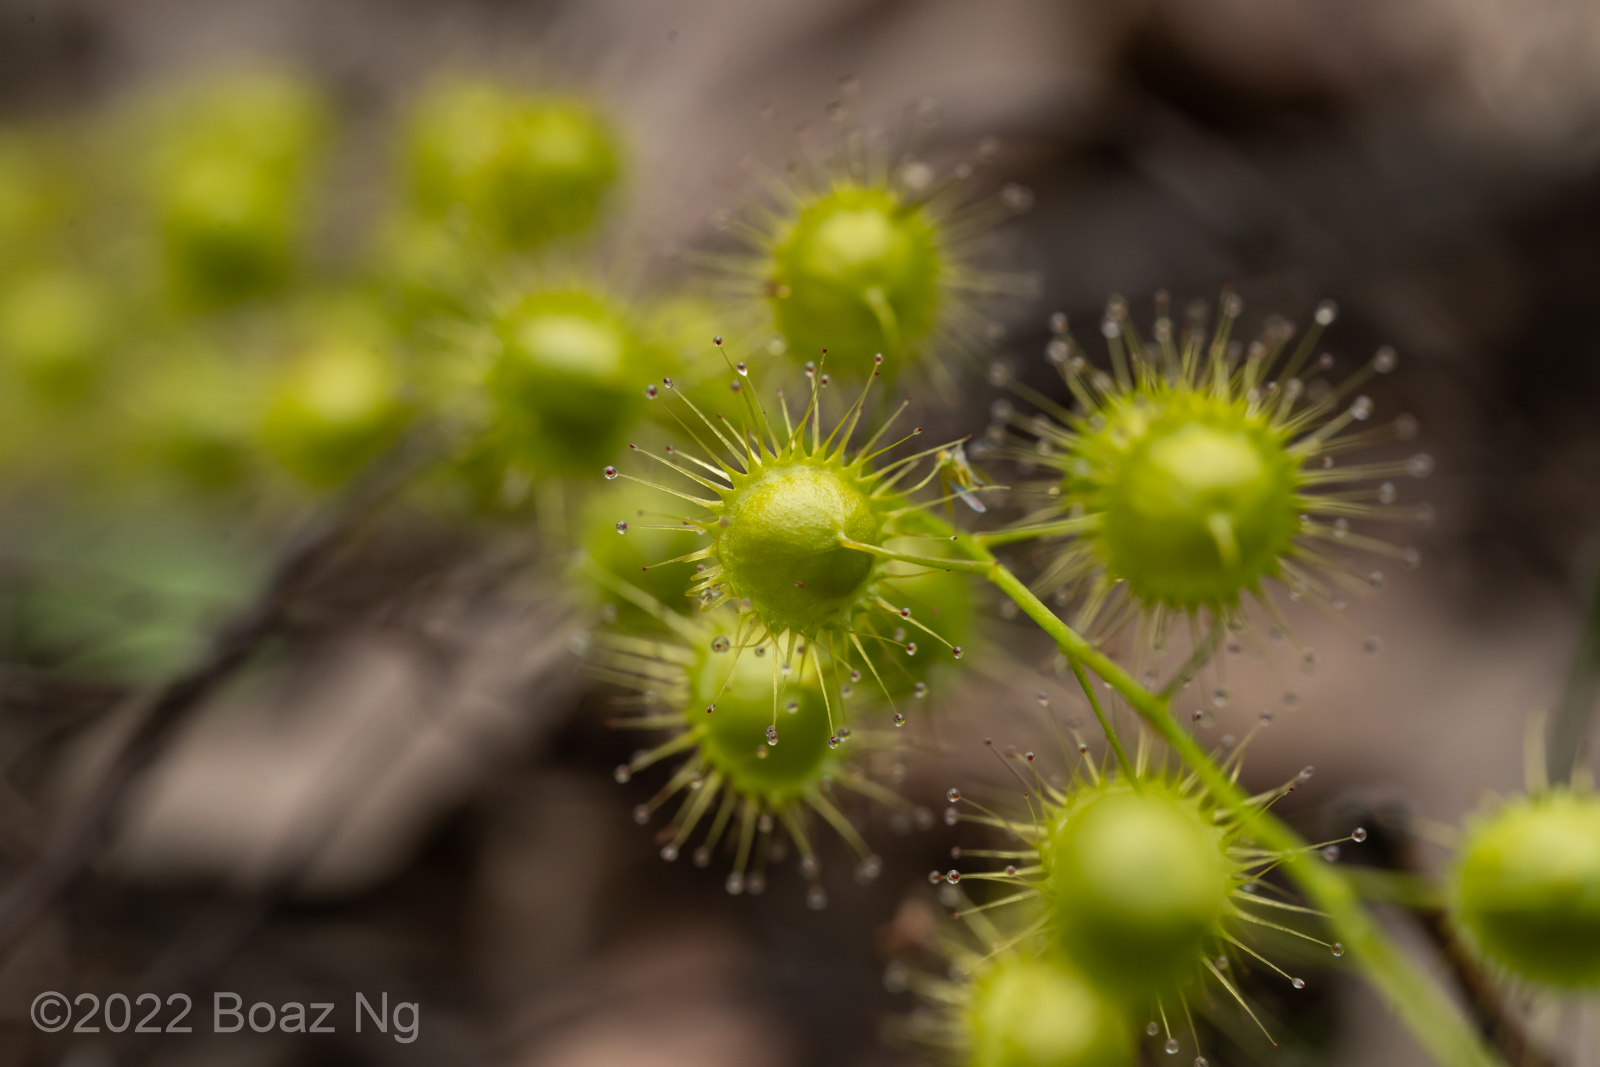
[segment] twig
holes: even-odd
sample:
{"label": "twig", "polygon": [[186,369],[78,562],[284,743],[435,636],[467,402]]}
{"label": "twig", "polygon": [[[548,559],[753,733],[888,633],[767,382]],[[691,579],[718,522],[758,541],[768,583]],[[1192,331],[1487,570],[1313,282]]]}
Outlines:
{"label": "twig", "polygon": [[[1557,1062],[1531,1041],[1523,1022],[1508,1005],[1506,998],[1460,935],[1444,907],[1432,906],[1411,909],[1453,973],[1485,1035],[1494,1043],[1509,1064],[1519,1067],[1557,1067]],[[1420,876],[1423,870],[1415,836],[1403,824],[1397,834],[1398,846],[1393,852],[1395,866],[1410,875]]]}
{"label": "twig", "polygon": [[433,451],[433,432],[420,427],[373,463],[335,504],[318,513],[293,539],[252,605],[221,628],[200,660],[146,699],[136,726],[112,760],[92,795],[62,826],[44,852],[0,897],[0,960],[7,956],[53,900],[68,888],[97,852],[112,818],[141,772],[150,766],[204,701],[251,659],[259,645],[282,626],[295,595],[357,523],[400,487]]}

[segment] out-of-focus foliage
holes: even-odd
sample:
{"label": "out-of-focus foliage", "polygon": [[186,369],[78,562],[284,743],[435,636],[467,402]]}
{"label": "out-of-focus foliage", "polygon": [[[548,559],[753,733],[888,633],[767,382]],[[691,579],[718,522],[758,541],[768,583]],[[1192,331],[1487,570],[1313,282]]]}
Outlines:
{"label": "out-of-focus foliage", "polygon": [[578,243],[614,201],[625,150],[599,105],[571,94],[538,93],[483,81],[442,81],[393,122],[379,186],[389,196],[364,233],[329,236],[328,220],[340,210],[345,107],[335,89],[283,70],[251,70],[182,79],[80,114],[0,129],[0,505],[29,520],[2,537],[22,577],[6,585],[4,611],[15,656],[65,671],[153,679],[182,661],[201,625],[247,590],[254,572],[229,562],[380,459],[412,426],[430,424],[440,459],[413,494],[414,504],[465,522],[549,503],[546,529],[564,531],[584,509],[560,481],[597,472],[644,411],[643,384],[678,365],[672,345],[648,344],[627,294],[585,283],[554,287],[536,252],[559,236],[567,274],[586,253]]}

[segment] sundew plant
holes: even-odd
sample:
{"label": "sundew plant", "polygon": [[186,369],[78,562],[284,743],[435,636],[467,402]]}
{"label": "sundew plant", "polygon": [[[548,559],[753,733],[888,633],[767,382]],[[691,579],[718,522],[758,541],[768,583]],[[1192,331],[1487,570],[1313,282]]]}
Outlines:
{"label": "sundew plant", "polygon": [[[1513,999],[1567,1002],[1600,986],[1600,814],[1567,715],[1532,750],[1526,793],[1491,800],[1457,833],[1441,880],[1338,863],[1369,838],[1359,825],[1310,841],[1274,807],[1312,774],[1252,786],[1243,741],[1211,745],[1176,703],[1195,680],[1222,706],[1229,672],[1314,664],[1307,619],[1333,619],[1353,648],[1378,656],[1382,644],[1344,609],[1421,560],[1411,536],[1432,514],[1413,486],[1434,470],[1415,420],[1368,395],[1406,370],[1388,346],[1344,374],[1333,301],[1260,315],[1237,291],[1108,299],[1087,345],[1048,307],[1016,314],[1046,326],[1045,366],[1009,371],[997,297],[1022,306],[1035,284],[992,237],[1026,223],[1027,191],[992,173],[998,145],[985,138],[948,166],[921,153],[932,111],[913,106],[904,137],[877,136],[849,101],[746,201],[726,204],[695,255],[654,260],[629,246],[629,196],[644,181],[624,124],[582,89],[453,77],[421,86],[393,121],[369,229],[332,252],[315,238],[343,128],[329,88],[287,72],[257,72],[169,87],[129,107],[0,137],[0,477],[26,543],[70,546],[86,524],[114,533],[69,561],[103,580],[66,583],[59,559],[5,592],[6,650],[32,681],[130,697],[148,716],[118,743],[101,793],[0,902],[0,946],[9,948],[82,869],[142,774],[225,680],[290,660],[324,619],[296,598],[337,587],[331,610],[409,624],[405,598],[366,569],[392,529],[428,529],[439,552],[495,556],[495,590],[537,585],[549,619],[578,619],[570,658],[618,755],[605,761],[645,846],[666,862],[712,868],[737,908],[777,907],[797,867],[810,910],[832,907],[822,873],[841,856],[861,884],[889,881],[947,913],[926,967],[889,972],[921,1000],[888,1036],[944,1062],[973,1067],[1119,1067],[1176,1056],[1205,1067],[1230,1050],[1272,1064],[1281,1032],[1261,998],[1295,995],[1335,966],[1361,976],[1439,1065],[1489,1067],[1527,1048],[1504,1037]],[[1034,690],[1033,639],[1085,715],[1058,719],[1049,699],[1034,736],[993,744],[1006,784],[954,781],[941,798],[918,795],[916,782],[946,773],[951,722],[986,728],[1000,702]],[[1412,958],[1372,909],[1381,900],[1422,914],[1459,950],[1445,979]],[[904,870],[881,834],[935,829],[938,802],[962,840],[948,869]],[[273,568],[238,558],[264,556],[306,515],[313,517]],[[996,634],[996,613],[1029,627]]]}

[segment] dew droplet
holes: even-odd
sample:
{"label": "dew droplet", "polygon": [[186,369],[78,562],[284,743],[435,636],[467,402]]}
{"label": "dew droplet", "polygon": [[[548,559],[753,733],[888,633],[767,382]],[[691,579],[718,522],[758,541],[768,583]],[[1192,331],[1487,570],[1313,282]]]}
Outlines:
{"label": "dew droplet", "polygon": [[711,849],[707,846],[700,846],[694,852],[692,856],[692,862],[698,868],[703,868],[708,867],[711,859]]}
{"label": "dew droplet", "polygon": [[645,386],[644,393],[647,398],[653,400],[658,397],[658,388],[653,384]]}
{"label": "dew droplet", "polygon": [[1018,868],[1013,864],[1008,864],[1004,872],[1009,876],[1016,876]]}
{"label": "dew droplet", "polygon": [[1392,372],[1397,366],[1397,353],[1391,346],[1383,346],[1376,351],[1372,362],[1373,368],[1377,373],[1384,374]]}
{"label": "dew droplet", "polygon": [[841,726],[838,731],[838,735],[842,741],[844,740],[848,740],[851,735],[851,731],[849,727],[845,726]]}
{"label": "dew droplet", "polygon": [[1212,695],[1212,702],[1215,707],[1220,708],[1227,706],[1229,699],[1229,691],[1225,688],[1217,688]]}
{"label": "dew droplet", "polygon": [[1303,979],[1296,977],[1291,980],[1291,983],[1294,989],[1299,990],[1304,988],[1306,983]]}
{"label": "dew droplet", "polygon": [[1164,1049],[1170,1055],[1174,1055],[1178,1053],[1180,1049],[1180,1042],[1175,1038],[1170,1038],[1165,1042]]}
{"label": "dew droplet", "polygon": [[1322,857],[1328,862],[1336,862],[1340,856],[1340,849],[1338,845],[1328,845],[1321,850]]}
{"label": "dew droplet", "polygon": [[838,749],[840,742],[840,738],[836,735],[828,737],[827,742],[829,749]]}
{"label": "dew droplet", "polygon": [[953,787],[946,792],[947,800],[952,804],[956,803],[960,800],[962,795],[958,788]]}
{"label": "dew droplet", "polygon": [[905,646],[905,650],[908,655],[915,655],[918,645],[914,642],[908,642]]}
{"label": "dew droplet", "polygon": [[1156,1036],[1159,1032],[1159,1026],[1153,1020],[1146,1025],[1146,1034],[1149,1036]]}
{"label": "dew droplet", "polygon": [[728,875],[725,884],[725,888],[728,894],[737,896],[743,893],[745,886],[745,881],[743,875],[738,872],[733,872]]}
{"label": "dew droplet", "polygon": [[766,887],[765,877],[760,871],[750,873],[747,879],[746,892],[751,895],[759,895],[763,893]]}
{"label": "dew droplet", "polygon": [[925,698],[928,688],[925,682],[919,681],[914,684],[914,697],[920,699]]}
{"label": "dew droplet", "polygon": [[673,862],[679,857],[679,848],[676,844],[668,843],[660,849],[660,855],[663,860],[667,862]]}
{"label": "dew droplet", "polygon": [[882,859],[874,855],[864,858],[858,864],[855,871],[855,878],[859,884],[867,884],[877,879],[882,871],[883,864]]}
{"label": "dew droplet", "polygon": [[1359,421],[1364,421],[1371,416],[1373,409],[1373,401],[1368,397],[1363,395],[1356,398],[1349,409],[1352,417]]}
{"label": "dew droplet", "polygon": [[851,685],[845,684],[840,687],[840,695],[841,699],[848,700],[853,696],[854,690]]}
{"label": "dew droplet", "polygon": [[614,778],[617,783],[622,784],[626,784],[631,781],[632,772],[630,767],[626,764],[619,764],[614,771]]}
{"label": "dew droplet", "polygon": [[1374,589],[1380,589],[1385,585],[1386,581],[1385,575],[1380,571],[1373,571],[1368,575],[1367,580],[1369,586]]}
{"label": "dew droplet", "polygon": [[633,815],[635,822],[640,825],[645,825],[649,821],[651,813],[650,807],[646,804],[639,804],[634,808]]}
{"label": "dew droplet", "polygon": [[765,733],[766,739],[767,746],[775,746],[778,742],[778,734],[775,726],[769,725],[766,729]]}
{"label": "dew droplet", "polygon": [[928,879],[931,884],[937,885],[943,883],[943,874],[936,870],[929,872]]}
{"label": "dew droplet", "polygon": [[1301,781],[1309,780],[1315,772],[1314,765],[1307,765],[1300,771],[1298,776]]}
{"label": "dew droplet", "polygon": [[1386,482],[1381,483],[1378,489],[1377,494],[1379,502],[1386,505],[1394,503],[1398,496],[1397,487],[1391,482]]}
{"label": "dew droplet", "polygon": [[736,364],[735,370],[742,376],[748,376],[748,369],[746,364],[742,360]]}
{"label": "dew droplet", "polygon": [[954,659],[958,659],[962,658],[963,652],[963,648],[960,646],[953,646],[952,650],[952,655]]}
{"label": "dew droplet", "polygon": [[1351,833],[1351,839],[1357,843],[1362,843],[1366,841],[1368,837],[1368,831],[1362,827],[1358,827]]}
{"label": "dew droplet", "polygon": [[619,475],[618,470],[613,466],[608,465],[603,470],[603,475],[606,480],[615,480]]}
{"label": "dew droplet", "polygon": [[1209,1067],[1209,1062],[1204,1056],[1197,1056],[1194,1062],[1194,1067]]}
{"label": "dew droplet", "polygon": [[758,658],[764,657],[766,654],[766,647],[764,646],[758,646],[753,650],[753,654]]}
{"label": "dew droplet", "polygon": [[1406,460],[1406,472],[1413,477],[1420,479],[1428,477],[1434,469],[1434,460],[1428,453],[1419,453]]}
{"label": "dew droplet", "polygon": [[955,884],[959,882],[961,878],[961,874],[958,870],[952,869],[946,873],[945,877],[948,883]]}

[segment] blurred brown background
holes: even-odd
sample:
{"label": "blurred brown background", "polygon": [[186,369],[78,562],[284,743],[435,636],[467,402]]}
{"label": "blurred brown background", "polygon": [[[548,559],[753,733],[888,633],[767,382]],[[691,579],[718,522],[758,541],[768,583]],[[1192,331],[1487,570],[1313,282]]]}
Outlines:
{"label": "blurred brown background", "polygon": [[[349,129],[346,190],[324,238],[333,257],[375,210],[362,178],[383,160],[389,121],[431,73],[462,69],[595,92],[621,116],[635,147],[625,238],[653,251],[707,241],[712,217],[748,196],[741,158],[780,159],[796,125],[820,121],[844,77],[860,79],[860,114],[881,119],[924,97],[940,104],[934,151],[955,159],[992,134],[1002,147],[990,174],[1032,188],[1036,207],[1006,233],[1016,266],[1041,273],[1044,294],[1013,321],[1003,358],[1044,387],[1045,314],[1058,308],[1087,325],[1111,292],[1144,309],[1153,290],[1210,298],[1231,281],[1256,315],[1275,309],[1302,321],[1323,296],[1342,308],[1330,346],[1349,368],[1388,342],[1402,361],[1375,396],[1382,411],[1415,413],[1439,472],[1422,487],[1439,520],[1415,536],[1426,562],[1350,613],[1387,643],[1376,660],[1316,617],[1297,617],[1323,661],[1256,747],[1246,777],[1261,786],[1318,768],[1284,811],[1309,834],[1335,833],[1389,805],[1453,823],[1487,792],[1520,786],[1525,718],[1555,701],[1600,543],[1600,316],[1600,7],[1575,0],[1085,2],[842,0],[531,3],[508,0],[3,0],[0,4],[0,118],[74,113],[183,71],[267,58],[331,85]],[[922,873],[943,865],[962,831],[872,827],[888,867],[875,886],[854,886],[844,855],[832,856],[829,909],[811,913],[791,872],[759,898],[725,896],[720,871],[665,864],[628,812],[652,787],[610,781],[629,746],[599,726],[605,704],[571,670],[571,621],[538,581],[541,560],[411,532],[362,555],[376,589],[388,567],[408,576],[402,598],[331,589],[310,661],[283,690],[235,692],[209,709],[155,770],[108,853],[0,970],[0,1063],[69,1065],[549,1064],[553,1067],[791,1067],[904,1063],[877,1029],[911,1004],[880,978],[902,901],[933,901]],[[7,680],[9,780],[0,793],[0,834],[15,872],[116,735],[118,710],[84,697],[87,742],[40,748],[68,712],[31,706]],[[1422,1057],[1367,990],[1330,971],[1289,1015],[1295,1040],[1276,1063],[1413,1064]],[[978,738],[1033,743],[1030,685],[1008,693],[974,682],[944,707],[946,754],[915,759],[906,791],[929,807],[955,781],[997,780]],[[44,991],[192,990],[193,1035],[38,1034],[28,1004]],[[273,1001],[336,1000],[337,1037],[210,1033],[210,990]],[[355,991],[421,1003],[421,1037],[413,1045],[350,1030]],[[1282,681],[1244,664],[1213,730],[1243,732],[1264,706],[1281,707]],[[978,431],[997,392],[978,384],[950,424]]]}

